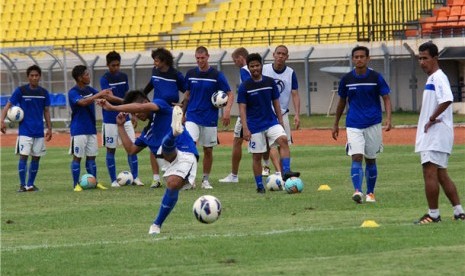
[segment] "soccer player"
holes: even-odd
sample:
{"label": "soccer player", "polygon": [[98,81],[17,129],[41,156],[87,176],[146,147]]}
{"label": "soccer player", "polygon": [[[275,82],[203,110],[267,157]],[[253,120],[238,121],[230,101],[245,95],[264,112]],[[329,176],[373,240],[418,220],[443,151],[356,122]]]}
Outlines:
{"label": "soccer player", "polygon": [[[280,45],[275,48],[273,54],[274,62],[271,64],[267,64],[263,65],[263,75],[273,78],[277,84],[280,95],[279,100],[281,108],[281,112],[283,117],[283,122],[289,145],[292,144],[291,129],[288,114],[289,116],[289,103],[291,99],[293,104],[295,113],[294,118],[294,123],[295,129],[299,129],[300,123],[300,98],[298,90],[298,81],[294,70],[285,64],[288,58],[289,58],[288,49],[285,45]],[[273,163],[276,169],[280,169],[279,162],[278,163],[279,157],[277,147],[270,147],[270,155]],[[269,166],[265,163],[264,170],[266,176],[267,174],[267,169],[269,174]]]}
{"label": "soccer player", "polygon": [[[110,101],[115,104],[122,104],[124,96],[129,89],[128,76],[124,73],[120,71],[121,57],[119,53],[115,51],[111,51],[106,56],[106,62],[109,70],[100,78],[100,85],[102,90],[107,89],[111,89],[113,96]],[[115,154],[119,139],[116,121],[117,112],[109,111],[102,109],[103,120],[102,131],[103,145],[107,148],[106,157],[106,164],[111,180],[111,187],[120,187],[116,180],[116,169]],[[137,155],[128,155],[127,158],[130,170],[134,178],[133,185],[142,186],[144,185],[138,177],[138,159]],[[133,125],[128,116],[124,125],[130,137],[134,142],[135,139],[135,133]]]}
{"label": "soccer player", "polygon": [[346,149],[352,160],[351,170],[350,174],[354,189],[352,199],[357,203],[362,203],[363,197],[362,189],[363,177],[363,169],[362,164],[364,156],[366,165],[365,173],[367,189],[365,201],[372,203],[376,201],[374,191],[378,174],[377,171],[376,158],[379,152],[383,150],[382,139],[382,113],[380,97],[382,97],[386,114],[385,129],[388,132],[391,128],[391,103],[389,95],[390,91],[388,85],[380,74],[367,67],[369,60],[369,48],[362,46],[358,46],[352,49],[352,61],[355,67],[352,71],[343,76],[340,82],[338,92],[340,98],[338,102],[334,124],[332,130],[332,136],[336,141],[339,133],[338,124],[344,110],[348,101],[349,105],[346,121],[347,141]]}
{"label": "soccer player", "polygon": [[156,99],[152,102],[140,91],[131,91],[126,96],[124,105],[114,106],[105,101],[98,101],[103,108],[110,110],[134,113],[141,121],[150,120],[149,124],[133,144],[129,138],[123,125],[125,115],[121,112],[117,119],[119,133],[125,148],[128,153],[135,154],[147,147],[155,154],[164,158],[168,163],[168,167],[164,174],[166,185],[166,189],[160,207],[158,215],[149,229],[149,234],[159,234],[163,223],[176,204],[178,198],[179,190],[187,183],[193,184],[195,179],[197,168],[197,161],[199,156],[194,141],[187,131],[185,131],[182,124],[183,116],[182,109],[178,106],[173,107],[165,101],[161,99]]}
{"label": "soccer player", "polygon": [[[174,58],[171,52],[164,48],[158,48],[153,50],[151,55],[154,62],[154,67],[152,70],[152,75],[150,80],[143,91],[147,96],[154,89],[153,100],[158,99],[163,99],[168,103],[173,105],[179,103],[179,90],[183,93],[186,91],[185,86],[185,79],[181,72],[180,72],[174,68]],[[156,188],[161,187],[160,177],[159,173],[160,169],[160,165],[164,166],[165,162],[162,158],[156,159],[154,155],[150,151],[150,158],[153,174],[153,178],[151,188]]]}
{"label": "soccer player", "polygon": [[239,105],[241,120],[243,127],[243,136],[245,140],[249,142],[248,147],[248,151],[253,154],[253,171],[258,193],[265,193],[265,190],[262,179],[262,167],[261,162],[263,153],[267,151],[268,145],[271,147],[277,145],[279,146],[284,182],[290,177],[300,177],[300,172],[291,172],[290,163],[290,152],[286,133],[283,127],[283,122],[281,110],[279,102],[279,90],[273,78],[262,75],[262,57],[258,54],[250,54],[247,58],[247,62],[248,68],[251,74],[251,78],[242,83],[239,88],[237,101]]}
{"label": "soccer player", "polygon": [[[243,139],[242,126],[241,121],[239,116],[236,121],[234,129],[234,136],[232,150],[232,158],[231,160],[232,164],[231,173],[224,178],[219,180],[219,182],[226,183],[238,183],[239,181],[238,174],[239,166],[242,156],[242,149]],[[246,60],[248,53],[247,49],[240,47],[233,51],[232,58],[236,66],[240,68],[240,77],[241,83],[249,78],[250,78],[250,73],[247,67]]]}
{"label": "soccer player", "polygon": [[[100,98],[105,98],[113,101],[113,96],[110,89],[103,90],[99,92],[90,86],[90,74],[85,65],[76,65],[72,71],[72,77],[76,80],[76,85],[69,90],[68,94],[69,102],[72,112],[70,127],[71,139],[70,154],[74,155],[71,164],[71,171],[73,182],[74,191],[79,192],[83,190],[79,183],[81,159],[85,156],[86,160],[85,165],[87,173],[92,174],[97,180],[97,166],[95,160],[98,150],[96,125],[95,108],[94,100]],[[98,182],[96,188],[106,190],[107,188]]]}
{"label": "soccer player", "polygon": [[420,65],[423,70],[428,76],[424,90],[421,110],[417,127],[415,150],[420,155],[425,186],[425,192],[429,210],[428,213],[421,217],[416,223],[421,224],[436,223],[441,221],[438,202],[440,187],[441,185],[453,208],[454,220],[465,220],[465,215],[455,184],[450,178],[447,171],[448,160],[452,151],[454,136],[452,103],[453,101],[453,96],[448,78],[439,67],[438,60],[438,47],[431,42],[427,42],[419,46],[419,53],[418,57]]}
{"label": "soccer player", "polygon": [[208,62],[209,56],[208,50],[203,46],[199,46],[195,51],[195,56],[198,67],[188,71],[186,75],[186,90],[183,102],[183,108],[185,111],[185,125],[187,130],[195,141],[199,142],[203,147],[204,156],[203,161],[203,176],[201,188],[206,189],[212,189],[209,179],[209,175],[211,171],[213,159],[213,147],[217,145],[218,141],[217,134],[218,114],[218,110],[211,102],[211,96],[219,90],[225,91],[228,95],[228,100],[227,104],[223,109],[223,115],[222,122],[224,126],[229,125],[231,107],[234,100],[234,96],[225,77],[222,73],[210,66]]}
{"label": "soccer player", "polygon": [[[39,163],[41,156],[45,156],[46,150],[44,139],[44,129],[43,118],[47,128],[45,134],[45,141],[50,141],[52,137],[52,129],[49,106],[50,106],[50,96],[48,91],[39,85],[41,74],[41,68],[35,64],[27,68],[26,73],[29,84],[16,88],[12,95],[5,106],[1,114],[1,132],[6,134],[6,125],[4,121],[8,111],[13,105],[18,105],[24,110],[24,118],[19,124],[18,136],[17,140],[15,153],[19,155],[18,171],[20,183],[18,192],[33,191],[38,191],[38,187],[34,184],[39,168]],[[29,167],[29,177],[26,183],[27,164],[29,155],[31,156],[31,161]]]}

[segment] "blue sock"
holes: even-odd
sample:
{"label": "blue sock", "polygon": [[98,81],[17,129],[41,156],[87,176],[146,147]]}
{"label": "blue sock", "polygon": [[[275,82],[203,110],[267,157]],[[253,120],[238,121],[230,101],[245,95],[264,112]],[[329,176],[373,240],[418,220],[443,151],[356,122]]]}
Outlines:
{"label": "blue sock", "polygon": [[138,177],[138,157],[135,153],[134,155],[128,155],[127,158],[130,169],[132,174],[134,178],[134,179]]}
{"label": "blue sock", "polygon": [[290,171],[290,158],[281,158],[282,172],[283,174]]}
{"label": "blue sock", "polygon": [[38,171],[39,165],[39,160],[31,160],[29,168],[29,172],[27,186],[33,186],[35,181],[36,176]]}
{"label": "blue sock", "polygon": [[106,155],[106,163],[108,171],[110,177],[112,182],[116,181],[116,169],[115,158],[115,154],[113,153],[107,152]]}
{"label": "blue sock", "polygon": [[161,227],[162,224],[170,213],[176,204],[178,199],[179,190],[174,190],[167,188],[161,202],[160,209],[157,217],[153,223]]}
{"label": "blue sock", "polygon": [[175,138],[176,140],[176,138],[171,131],[163,138],[162,143],[162,151],[165,153],[169,153],[173,152],[176,148]]}
{"label": "blue sock", "polygon": [[262,175],[257,175],[259,176],[255,176],[255,180],[257,188],[258,189],[264,189],[262,177]]}
{"label": "blue sock", "polygon": [[97,168],[95,160],[86,160],[86,167],[87,173],[92,174],[97,180]]}
{"label": "blue sock", "polygon": [[80,162],[74,161],[74,159],[71,163],[71,169],[73,181],[73,187],[74,187],[79,183],[80,169]]}
{"label": "blue sock", "polygon": [[18,165],[18,169],[20,184],[21,186],[25,186],[26,182],[26,175],[27,163],[27,159],[21,159],[20,157]]}
{"label": "blue sock", "polygon": [[367,164],[366,167],[365,171],[367,187],[367,194],[372,193],[374,193],[374,189],[376,184],[377,176],[377,167],[376,163],[374,164]]}
{"label": "blue sock", "polygon": [[351,177],[354,189],[354,190],[358,190],[359,192],[363,192],[362,191],[363,173],[362,162],[360,162],[352,161],[351,172]]}

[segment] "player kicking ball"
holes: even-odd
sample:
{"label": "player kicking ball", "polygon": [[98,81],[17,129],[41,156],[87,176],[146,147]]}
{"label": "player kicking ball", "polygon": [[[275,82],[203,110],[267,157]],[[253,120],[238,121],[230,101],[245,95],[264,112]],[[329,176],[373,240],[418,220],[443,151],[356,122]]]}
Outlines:
{"label": "player kicking ball", "polygon": [[[178,106],[173,107],[164,100],[157,99],[152,102],[140,91],[130,91],[125,97],[124,104],[115,106],[104,100],[97,102],[104,109],[122,112],[117,117],[118,132],[124,147],[128,154],[135,154],[147,147],[158,157],[165,159],[169,164],[164,176],[166,184],[166,189],[163,197],[158,215],[149,229],[149,234],[159,234],[162,225],[176,204],[178,199],[179,190],[186,184],[193,185],[196,175],[197,167],[197,163],[199,156],[194,141],[188,132],[184,130],[182,123],[183,115],[182,109]],[[126,114],[123,112],[133,113],[138,119],[143,121],[150,120],[151,123],[146,127],[138,138],[133,143],[130,139],[124,127],[124,123]]]}

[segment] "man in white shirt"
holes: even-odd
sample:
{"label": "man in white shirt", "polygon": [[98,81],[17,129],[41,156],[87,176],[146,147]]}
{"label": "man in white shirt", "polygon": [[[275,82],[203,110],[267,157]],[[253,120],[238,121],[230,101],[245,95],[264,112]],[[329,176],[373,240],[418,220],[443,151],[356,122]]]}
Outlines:
{"label": "man in white shirt", "polygon": [[453,207],[455,220],[465,220],[465,214],[459,198],[455,184],[450,178],[447,171],[448,160],[452,150],[454,136],[452,107],[453,97],[449,82],[447,77],[439,67],[438,60],[438,47],[429,41],[419,46],[419,61],[420,65],[428,77],[423,95],[422,106],[417,128],[415,151],[420,154],[425,184],[425,191],[429,209],[428,213],[414,223],[421,224],[436,223],[441,221],[438,203],[440,188],[438,184],[440,184]]}

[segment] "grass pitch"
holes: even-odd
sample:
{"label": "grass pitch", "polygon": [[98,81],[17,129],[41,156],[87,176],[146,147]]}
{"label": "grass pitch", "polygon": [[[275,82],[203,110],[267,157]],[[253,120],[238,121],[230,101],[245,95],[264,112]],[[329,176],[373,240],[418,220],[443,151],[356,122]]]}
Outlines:
{"label": "grass pitch", "polygon": [[[214,151],[214,163],[211,178],[215,190],[207,191],[198,189],[180,192],[178,203],[164,224],[160,236],[148,236],[148,229],[157,213],[164,189],[149,190],[151,174],[147,151],[139,154],[140,174],[146,187],[124,187],[105,191],[89,190],[80,193],[72,192],[69,155],[66,148],[50,148],[41,162],[36,184],[42,189],[38,193],[16,193],[18,182],[17,161],[12,148],[1,148],[1,275],[302,275],[342,275],[353,274],[388,275],[465,275],[465,222],[452,220],[452,208],[442,192],[440,198],[441,224],[418,226],[411,223],[427,211],[421,167],[412,146],[387,146],[378,159],[377,203],[356,205],[351,199],[352,185],[349,178],[350,158],[344,155],[343,147],[292,146],[292,169],[301,172],[305,186],[302,194],[289,195],[284,192],[268,192],[264,196],[256,193],[251,168],[251,156],[244,151],[239,184],[219,184],[217,180],[227,175],[230,169],[230,147],[217,147]],[[217,222],[207,225],[197,222],[192,213],[192,203],[202,194],[211,194],[219,198],[223,206],[223,213]],[[455,146],[449,165],[449,173],[457,186],[464,205],[465,201],[465,145]],[[109,187],[109,179],[104,162],[104,149],[97,158],[99,179]],[[127,170],[126,158],[121,147],[117,152],[117,171]],[[360,228],[364,220],[374,220],[381,226],[377,228]],[[330,185],[331,191],[316,191],[321,184]],[[200,162],[198,175],[202,174]]]}

